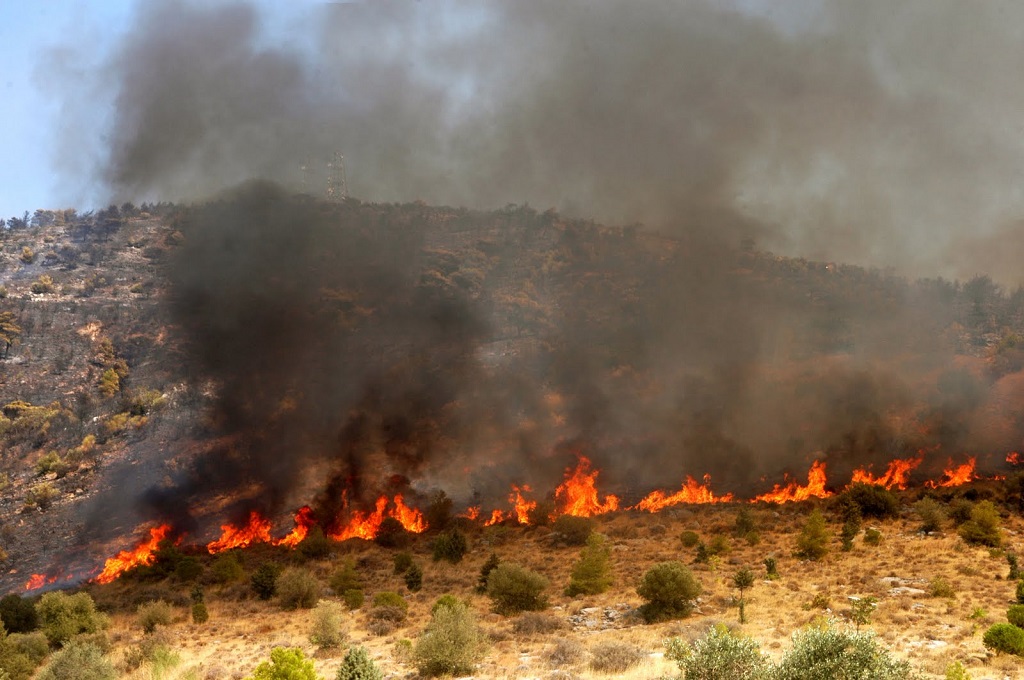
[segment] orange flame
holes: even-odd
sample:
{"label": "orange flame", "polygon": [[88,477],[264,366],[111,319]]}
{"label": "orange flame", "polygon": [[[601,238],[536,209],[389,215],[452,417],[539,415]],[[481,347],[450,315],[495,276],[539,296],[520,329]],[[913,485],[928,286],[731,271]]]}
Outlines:
{"label": "orange flame", "polygon": [[1013,465],[1020,465],[1024,460],[1018,452],[1009,452],[1006,457],[1006,462]]}
{"label": "orange flame", "polygon": [[272,543],[271,528],[271,522],[265,518],[257,511],[253,510],[250,514],[248,523],[242,527],[237,527],[231,524],[221,525],[222,533],[221,538],[208,544],[207,549],[210,554],[215,554],[229,549],[244,548],[256,543]]}
{"label": "orange flame", "polygon": [[731,502],[734,494],[728,493],[722,496],[715,496],[710,488],[710,475],[706,474],[703,478],[703,484],[699,484],[691,476],[687,475],[686,483],[682,486],[681,490],[669,495],[659,490],[655,490],[638,503],[634,508],[654,513],[668,507],[679,504],[710,504]]}
{"label": "orange flame", "polygon": [[970,482],[978,477],[975,472],[976,458],[971,456],[966,463],[954,467],[951,459],[949,463],[950,467],[944,470],[943,478],[938,482],[930,481],[925,483],[928,488],[952,487],[959,486]]}
{"label": "orange flame", "polygon": [[410,508],[404,504],[402,495],[398,494],[393,498],[394,510],[391,511],[390,516],[399,521],[406,530],[412,533],[421,533],[425,531],[427,527],[425,519],[420,511],[414,508]]}
{"label": "orange flame", "polygon": [[302,506],[296,513],[294,517],[295,528],[289,534],[274,542],[275,545],[282,545],[289,548],[294,548],[305,539],[309,531],[316,523],[314,518],[312,509],[308,506]]}
{"label": "orange flame", "polygon": [[25,585],[25,590],[34,590],[42,587],[47,584],[46,577],[42,574],[32,574],[31,576]]}
{"label": "orange flame", "polygon": [[825,463],[818,461],[814,461],[808,473],[808,482],[806,486],[802,486],[793,480],[784,487],[776,484],[772,491],[755,497],[752,502],[762,501],[767,502],[783,503],[807,500],[813,497],[820,498],[827,498],[833,494],[825,489],[826,480]]}
{"label": "orange flame", "polygon": [[458,517],[463,517],[468,519],[474,521],[478,520],[480,515],[480,506],[471,506],[462,514]]}
{"label": "orange flame", "polygon": [[555,494],[556,502],[561,502],[561,513],[574,516],[587,517],[614,511],[619,508],[619,498],[613,495],[607,495],[603,503],[599,501],[595,482],[600,472],[596,470],[590,472],[591,461],[583,456],[579,456],[579,461],[575,471],[566,470],[566,480],[556,488]]}
{"label": "orange flame", "polygon": [[[377,499],[374,511],[370,512],[355,510],[351,511],[348,523],[343,527],[331,533],[330,538],[341,541],[353,538],[362,538],[370,541],[375,537],[385,517],[391,517],[399,521],[406,530],[413,533],[422,533],[426,528],[426,522],[421,512],[404,504],[403,495],[399,494],[393,497],[394,508],[389,511],[387,507],[389,502],[387,496],[382,496]],[[343,500],[343,508],[348,509],[347,495]]]}
{"label": "orange flame", "polygon": [[130,569],[142,565],[148,566],[154,562],[155,558],[153,554],[161,542],[167,537],[171,530],[171,525],[164,524],[150,529],[150,537],[131,551],[121,551],[115,556],[106,560],[102,571],[94,580],[101,584],[108,584]]}
{"label": "orange flame", "polygon": [[491,517],[484,523],[484,527],[492,526],[500,523],[505,520],[505,514],[500,510],[496,509],[492,511]]}
{"label": "orange flame", "polygon": [[923,455],[916,458],[897,459],[890,462],[886,471],[883,475],[876,477],[863,468],[854,470],[851,484],[862,483],[884,487],[890,490],[894,488],[906,490],[908,482],[909,474],[923,462]]}

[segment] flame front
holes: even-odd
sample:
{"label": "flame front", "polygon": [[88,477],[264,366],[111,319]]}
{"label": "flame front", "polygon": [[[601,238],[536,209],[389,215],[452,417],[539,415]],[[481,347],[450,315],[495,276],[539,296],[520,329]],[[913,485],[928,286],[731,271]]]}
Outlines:
{"label": "flame front", "polygon": [[785,486],[775,485],[772,491],[755,497],[751,502],[759,501],[781,503],[801,501],[813,498],[826,498],[833,494],[825,489],[826,479],[825,462],[814,461],[808,473],[808,482],[806,486],[802,486],[793,480]]}
{"label": "flame front", "polygon": [[48,583],[44,574],[32,574],[28,581],[25,583],[25,590],[33,590],[41,588]]}
{"label": "flame front", "polygon": [[[403,496],[399,494],[393,497],[394,508],[389,511],[387,506],[389,502],[387,496],[381,496],[377,499],[374,511],[370,512],[354,510],[350,511],[348,522],[342,527],[329,534],[332,539],[342,541],[352,538],[362,538],[370,541],[375,538],[385,517],[390,517],[400,522],[407,531],[414,533],[422,533],[426,528],[426,523],[421,512],[404,504]],[[343,509],[348,510],[348,503],[347,496],[343,496]]]}
{"label": "flame front", "polygon": [[658,490],[651,493],[638,503],[634,508],[654,513],[671,506],[679,504],[710,504],[731,502],[734,497],[730,492],[722,496],[715,496],[710,487],[711,476],[705,473],[702,485],[688,475],[682,489],[670,495]]}
{"label": "flame front", "polygon": [[863,468],[854,470],[851,484],[862,483],[884,487],[889,490],[895,488],[899,490],[906,490],[910,473],[923,462],[923,455],[916,458],[904,459],[896,459],[890,462],[886,472],[877,478]]}
{"label": "flame front", "polygon": [[1006,462],[1012,465],[1019,465],[1024,462],[1024,458],[1018,452],[1014,451],[1007,454],[1006,458]]}
{"label": "flame front", "polygon": [[172,527],[166,523],[150,529],[150,535],[148,539],[140,544],[133,550],[119,552],[116,556],[106,560],[102,571],[94,580],[101,584],[107,584],[113,581],[126,571],[135,567],[145,565],[151,565],[155,559],[154,554],[160,543],[170,534]]}
{"label": "flame front", "polygon": [[296,513],[294,517],[295,528],[290,533],[279,540],[275,541],[275,545],[282,545],[289,548],[294,548],[305,539],[309,531],[316,523],[314,518],[312,509],[308,506],[302,506]]}
{"label": "flame front", "polygon": [[571,472],[567,469],[565,481],[556,488],[555,495],[556,503],[560,503],[560,510],[561,514],[584,517],[588,517],[614,511],[619,509],[619,498],[610,494],[606,496],[604,502],[599,501],[596,485],[596,480],[599,475],[599,470],[590,471],[591,462],[585,456],[579,456],[579,461],[575,470]]}
{"label": "flame front", "polygon": [[926,482],[926,486],[930,488],[953,487],[966,484],[978,478],[975,471],[976,463],[976,457],[970,457],[966,463],[958,466],[953,466],[952,461],[948,462],[950,466],[944,470],[943,478],[937,482],[932,481]]}
{"label": "flame front", "polygon": [[253,510],[250,514],[248,523],[243,527],[237,527],[231,524],[221,525],[222,533],[221,538],[208,544],[207,549],[210,554],[215,554],[229,549],[244,548],[256,543],[269,543],[273,541],[271,534],[272,524],[257,511]]}

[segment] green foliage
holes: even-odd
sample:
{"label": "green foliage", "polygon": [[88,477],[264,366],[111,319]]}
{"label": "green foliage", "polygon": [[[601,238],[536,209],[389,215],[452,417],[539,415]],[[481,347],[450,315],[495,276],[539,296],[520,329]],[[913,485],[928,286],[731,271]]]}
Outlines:
{"label": "green foliage", "polygon": [[209,614],[207,606],[204,602],[195,602],[192,604],[191,611],[192,621],[197,624],[201,624],[206,623],[209,619]]}
{"label": "green foliage", "polygon": [[861,530],[861,519],[859,513],[849,517],[845,520],[840,533],[843,551],[848,551],[852,550],[854,544],[854,540]]}
{"label": "green foliage", "polygon": [[941,532],[943,523],[945,522],[946,516],[943,506],[934,499],[930,497],[925,497],[914,503],[914,509],[921,523],[918,530],[926,533]]}
{"label": "green foliage", "polygon": [[411,553],[403,551],[395,554],[393,560],[394,574],[398,575],[403,574],[413,565],[413,557]]}
{"label": "green foliage", "polygon": [[62,478],[72,471],[77,468],[77,466],[61,457],[56,451],[50,451],[39,459],[35,466],[36,475],[41,476],[53,472],[58,478]]}
{"label": "green foliage", "polygon": [[432,677],[443,675],[470,675],[475,665],[482,657],[486,649],[485,637],[480,631],[470,610],[463,602],[456,600],[434,608],[431,619],[424,632],[416,642],[413,654],[415,664],[421,676]]}
{"label": "green foliage", "polygon": [[870,596],[860,596],[862,597],[851,598],[851,618],[854,622],[857,630],[859,631],[860,626],[868,624],[872,615],[877,607],[877,598]]}
{"label": "green foliage", "polygon": [[1000,528],[1001,522],[998,511],[992,502],[985,500],[975,505],[970,511],[970,519],[959,526],[958,533],[965,542],[972,545],[983,545],[993,547],[1001,546],[1002,540]]}
{"label": "green foliage", "polygon": [[373,607],[397,607],[407,614],[409,605],[407,601],[402,596],[395,592],[389,591],[378,592],[373,598],[372,603]]}
{"label": "green foliage", "polygon": [[350,611],[359,609],[363,605],[365,597],[362,589],[347,589],[341,595],[342,599],[346,606]]}
{"label": "green foliage", "polygon": [[1019,580],[1021,577],[1018,561],[1018,557],[1013,553],[1007,553],[1006,558],[1009,568],[1009,572],[1007,576],[1007,580]]}
{"label": "green foliage", "polygon": [[374,538],[375,542],[382,547],[389,548],[402,548],[409,544],[409,534],[401,522],[392,517],[386,517],[381,523]]}
{"label": "green foliage", "polygon": [[348,636],[343,626],[344,616],[342,608],[338,603],[326,600],[320,600],[312,611],[312,625],[310,635],[310,641],[319,648],[332,649],[339,647],[346,642]]}
{"label": "green foliage", "polygon": [[831,538],[826,528],[824,517],[816,507],[808,518],[797,538],[797,549],[795,553],[797,557],[813,561],[819,560],[828,553],[828,543]]}
{"label": "green foliage", "polygon": [[646,572],[637,588],[637,593],[647,602],[640,609],[641,616],[649,623],[685,617],[693,610],[693,602],[701,592],[702,588],[688,568],[679,561],[659,563]]}
{"label": "green foliage", "polygon": [[423,572],[421,568],[418,564],[413,563],[408,569],[405,574],[404,579],[406,586],[410,592],[417,592],[422,588]]}
{"label": "green foliage", "polygon": [[496,553],[492,552],[482,566],[479,575],[476,591],[482,594],[487,592],[487,584],[490,573],[501,563]]}
{"label": "green foliage", "polygon": [[942,577],[934,577],[929,584],[929,594],[933,597],[954,598],[956,592],[952,584],[946,579]]}
{"label": "green foliage", "polygon": [[321,586],[315,575],[310,570],[303,568],[289,568],[280,574],[277,580],[276,587],[277,594],[284,609],[293,610],[300,608],[309,609],[315,606],[320,597],[321,591]]}
{"label": "green foliage", "polygon": [[1007,618],[1010,623],[1020,628],[1024,629],[1024,604],[1012,604],[1007,611]]}
{"label": "green foliage", "polygon": [[201,576],[203,572],[203,566],[199,559],[193,556],[183,556],[177,560],[174,566],[174,576],[180,581],[187,583],[193,582]]}
{"label": "green foliage", "polygon": [[680,540],[684,548],[691,548],[697,546],[700,542],[700,537],[696,532],[688,530],[682,532],[680,535]]}
{"label": "green foliage", "polygon": [[618,641],[607,641],[596,644],[591,650],[590,669],[599,673],[622,674],[640,663],[646,656],[644,650],[630,643]]}
{"label": "green foliage", "polygon": [[173,611],[170,604],[162,600],[158,600],[153,602],[143,604],[138,607],[137,612],[137,618],[140,626],[146,634],[153,634],[159,625],[168,626],[171,622]]}
{"label": "green foliage", "polygon": [[35,630],[39,624],[35,606],[31,600],[16,594],[9,594],[0,599],[0,622],[9,633],[26,633]]}
{"label": "green foliage", "polygon": [[882,486],[863,483],[854,483],[841,493],[837,499],[837,503],[841,505],[847,504],[856,507],[862,517],[871,517],[880,519],[893,518],[899,516],[899,501],[893,493]]}
{"label": "green foliage", "polygon": [[738,537],[744,537],[753,532],[757,532],[758,528],[752,513],[749,508],[745,506],[741,506],[734,523],[734,534]]}
{"label": "green foliage", "polygon": [[524,611],[538,611],[547,608],[547,600],[543,593],[550,584],[546,578],[517,564],[503,563],[491,571],[488,577],[487,594],[491,600],[495,611],[507,617]]}
{"label": "green foliage", "polygon": [[61,591],[55,591],[43,595],[36,606],[41,628],[50,644],[55,647],[66,643],[73,637],[81,633],[94,633],[106,627],[107,622],[106,617],[96,611],[95,603],[88,593],[82,592],[71,595]]}
{"label": "green foliage", "polygon": [[1020,604],[1024,604],[1024,579],[1017,581],[1015,590],[1015,594],[1016,602]]}
{"label": "green foliage", "polygon": [[19,257],[22,262],[26,264],[32,264],[34,261],[36,256],[34,251],[28,246],[24,246]]}
{"label": "green foliage", "polygon": [[587,545],[581,552],[580,557],[573,567],[570,578],[570,582],[565,591],[566,595],[572,597],[583,594],[588,595],[600,594],[608,590],[613,581],[610,564],[610,549],[604,536],[593,532],[587,540]]}
{"label": "green foliage", "polygon": [[578,517],[570,515],[559,515],[553,523],[552,530],[564,544],[571,546],[582,546],[586,544],[588,538],[593,530],[593,519],[586,517]]}
{"label": "green foliage", "polygon": [[107,368],[102,374],[99,381],[99,390],[102,395],[106,397],[111,397],[120,390],[120,377],[116,371],[112,368]]}
{"label": "green foliage", "polygon": [[271,660],[267,662],[262,662],[247,680],[319,680],[312,661],[305,658],[301,649],[277,647],[271,651]]}
{"label": "green foliage", "polygon": [[706,634],[689,645],[677,637],[666,641],[666,657],[676,662],[682,673],[681,680],[769,680],[769,663],[766,657],[761,653],[757,642],[750,638],[733,636],[725,625],[715,625]]}
{"label": "green foliage", "polygon": [[277,592],[277,580],[283,568],[279,565],[271,562],[267,562],[260,565],[253,573],[250,578],[250,584],[253,591],[260,600],[270,600]]}
{"label": "green foliage", "polygon": [[37,508],[44,511],[48,509],[61,495],[59,490],[50,482],[42,482],[31,487],[26,494],[25,500],[24,504],[26,508]]}
{"label": "green foliage", "polygon": [[307,560],[318,560],[325,559],[330,556],[334,546],[334,542],[325,535],[321,527],[315,525],[297,547],[298,552]]}
{"label": "green foliage", "polygon": [[864,531],[864,543],[868,545],[876,546],[880,544],[882,540],[882,534],[877,528],[870,527]]}
{"label": "green foliage", "polygon": [[777,558],[770,556],[763,560],[766,570],[766,577],[770,580],[776,580],[781,577],[777,569]]}
{"label": "green foliage", "polygon": [[812,627],[794,634],[792,647],[783,654],[772,675],[773,680],[908,680],[915,677],[908,663],[893,658],[890,652],[879,644],[872,633],[841,631],[829,625],[824,627]]}
{"label": "green foliage", "polygon": [[950,664],[946,667],[944,676],[945,680],[972,680],[971,676],[961,662],[957,661]]}
{"label": "green foliage", "polygon": [[755,578],[753,573],[748,567],[743,567],[733,575],[733,583],[740,591],[739,609],[740,615],[740,624],[746,623],[744,593],[746,589],[752,588],[755,582]]}
{"label": "green foliage", "polygon": [[30,289],[33,294],[48,294],[54,292],[54,283],[52,278],[48,275],[41,275],[38,279],[31,284]]}
{"label": "green foliage", "polygon": [[431,531],[442,531],[447,528],[452,519],[452,514],[453,502],[442,489],[431,495],[428,505],[424,513],[425,518],[428,526]]}
{"label": "green foliage", "polygon": [[246,576],[243,568],[234,552],[226,552],[220,554],[215,558],[210,567],[210,573],[213,580],[217,583],[225,584],[240,581]]}
{"label": "green foliage", "polygon": [[336,680],[383,680],[383,672],[375,665],[364,647],[356,646],[349,649],[337,673]]}
{"label": "green foliage", "polygon": [[1010,623],[997,623],[990,627],[983,635],[983,643],[986,648],[991,649],[998,653],[1006,653],[1024,657],[1024,630]]}
{"label": "green foliage", "polygon": [[460,562],[468,551],[468,544],[465,535],[457,529],[450,529],[439,535],[433,542],[433,561],[445,560],[453,564]]}
{"label": "green foliage", "polygon": [[118,676],[111,662],[103,656],[102,652],[96,645],[85,643],[69,642],[58,651],[53,654],[49,662],[36,676],[37,680],[115,680]]}
{"label": "green foliage", "polygon": [[355,568],[354,563],[350,560],[345,560],[339,569],[334,572],[329,580],[329,585],[335,593],[343,593],[350,590],[361,590],[363,586],[361,578]]}

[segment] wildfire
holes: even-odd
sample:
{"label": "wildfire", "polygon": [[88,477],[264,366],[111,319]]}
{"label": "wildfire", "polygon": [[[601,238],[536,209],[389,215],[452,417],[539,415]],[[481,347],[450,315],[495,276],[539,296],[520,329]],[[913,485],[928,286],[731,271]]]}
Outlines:
{"label": "wildfire", "polygon": [[1019,465],[1024,462],[1024,458],[1017,452],[1009,452],[1006,457],[1006,462],[1012,465]]}
{"label": "wildfire", "polygon": [[731,502],[734,494],[728,493],[722,496],[715,496],[710,487],[711,476],[707,473],[703,478],[703,484],[699,483],[688,475],[685,483],[680,490],[670,495],[657,489],[638,503],[634,508],[654,513],[668,507],[679,504],[710,504]]}
{"label": "wildfire", "polygon": [[478,520],[480,515],[480,506],[470,506],[464,513],[458,516],[466,518],[472,521]]}
{"label": "wildfire", "polygon": [[33,590],[38,589],[47,584],[46,577],[42,574],[32,574],[31,576],[25,585],[25,590]]}
{"label": "wildfire", "polygon": [[[426,528],[426,523],[421,512],[405,505],[402,494],[396,494],[392,501],[394,507],[388,511],[389,500],[386,496],[382,496],[377,499],[374,511],[370,512],[355,510],[351,511],[348,523],[343,527],[331,533],[330,538],[341,541],[351,538],[361,538],[369,540],[375,538],[386,516],[398,520],[407,531],[414,533],[422,533]],[[347,508],[348,502],[346,497],[343,505]]]}
{"label": "wildfire", "polygon": [[926,486],[930,488],[951,487],[959,486],[970,482],[978,477],[975,471],[976,461],[976,457],[970,457],[966,463],[958,466],[953,466],[952,461],[949,462],[950,467],[944,469],[943,478],[937,482],[932,481],[926,482]]}
{"label": "wildfire", "polygon": [[309,531],[315,524],[312,509],[308,506],[302,506],[296,513],[294,517],[295,528],[290,533],[279,540],[275,541],[275,545],[282,545],[290,548],[294,548],[305,539]]}
{"label": "wildfire", "polygon": [[[513,509],[507,512],[497,509],[493,510],[489,519],[485,521],[484,526],[492,526],[513,518],[520,526],[530,524],[529,515],[538,505],[537,501],[527,499],[523,494],[532,492],[529,485],[518,486],[513,484],[508,499]],[[479,515],[478,507],[475,514]]]}
{"label": "wildfire", "polygon": [[484,526],[486,527],[495,525],[500,523],[505,520],[505,514],[499,509],[493,510],[489,519],[485,521]]}
{"label": "wildfire", "polygon": [[134,549],[130,551],[121,551],[115,556],[106,560],[103,570],[94,580],[99,583],[104,584],[110,583],[126,571],[137,566],[152,564],[155,558],[153,554],[159,545],[171,532],[171,525],[165,524],[151,528],[149,538],[141,543]]}
{"label": "wildfire", "polygon": [[886,471],[883,475],[876,477],[864,469],[854,469],[851,483],[861,483],[882,486],[890,490],[894,488],[904,491],[907,487],[909,474],[923,462],[923,455],[915,458],[903,459],[897,459],[890,462]]}
{"label": "wildfire", "polygon": [[585,456],[579,456],[579,461],[575,470],[571,472],[567,469],[565,481],[556,488],[555,495],[556,502],[560,505],[561,513],[576,516],[587,517],[614,511],[619,509],[619,498],[610,494],[606,496],[604,502],[599,501],[596,486],[596,480],[599,474],[598,470],[590,471],[591,463]]}
{"label": "wildfire", "polygon": [[231,524],[221,525],[222,533],[221,538],[208,544],[207,549],[210,554],[215,554],[229,549],[244,548],[256,543],[271,543],[273,540],[271,536],[271,522],[265,518],[257,511],[253,510],[250,514],[248,523],[242,527],[237,527]]}
{"label": "wildfire", "polygon": [[806,486],[802,486],[793,480],[785,486],[775,485],[772,491],[755,497],[752,502],[759,501],[781,503],[801,501],[813,498],[826,498],[833,494],[825,489],[826,475],[824,462],[814,461],[808,473],[808,482]]}

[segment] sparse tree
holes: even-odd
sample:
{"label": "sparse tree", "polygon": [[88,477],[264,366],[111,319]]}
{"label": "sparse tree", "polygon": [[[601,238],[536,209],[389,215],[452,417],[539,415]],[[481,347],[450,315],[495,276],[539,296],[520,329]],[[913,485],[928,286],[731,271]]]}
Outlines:
{"label": "sparse tree", "polygon": [[819,560],[828,553],[828,542],[830,537],[826,527],[824,517],[818,509],[814,509],[808,518],[797,539],[797,547],[796,556],[813,561]]}
{"label": "sparse tree", "polygon": [[9,350],[19,339],[22,333],[22,328],[18,325],[16,315],[12,312],[0,312],[0,341],[3,345],[3,359],[8,358]]}
{"label": "sparse tree", "polygon": [[733,575],[733,581],[734,584],[740,592],[739,606],[740,620],[741,625],[746,623],[745,610],[745,603],[744,594],[745,590],[752,588],[755,582],[755,578],[753,573],[748,567],[743,567]]}

